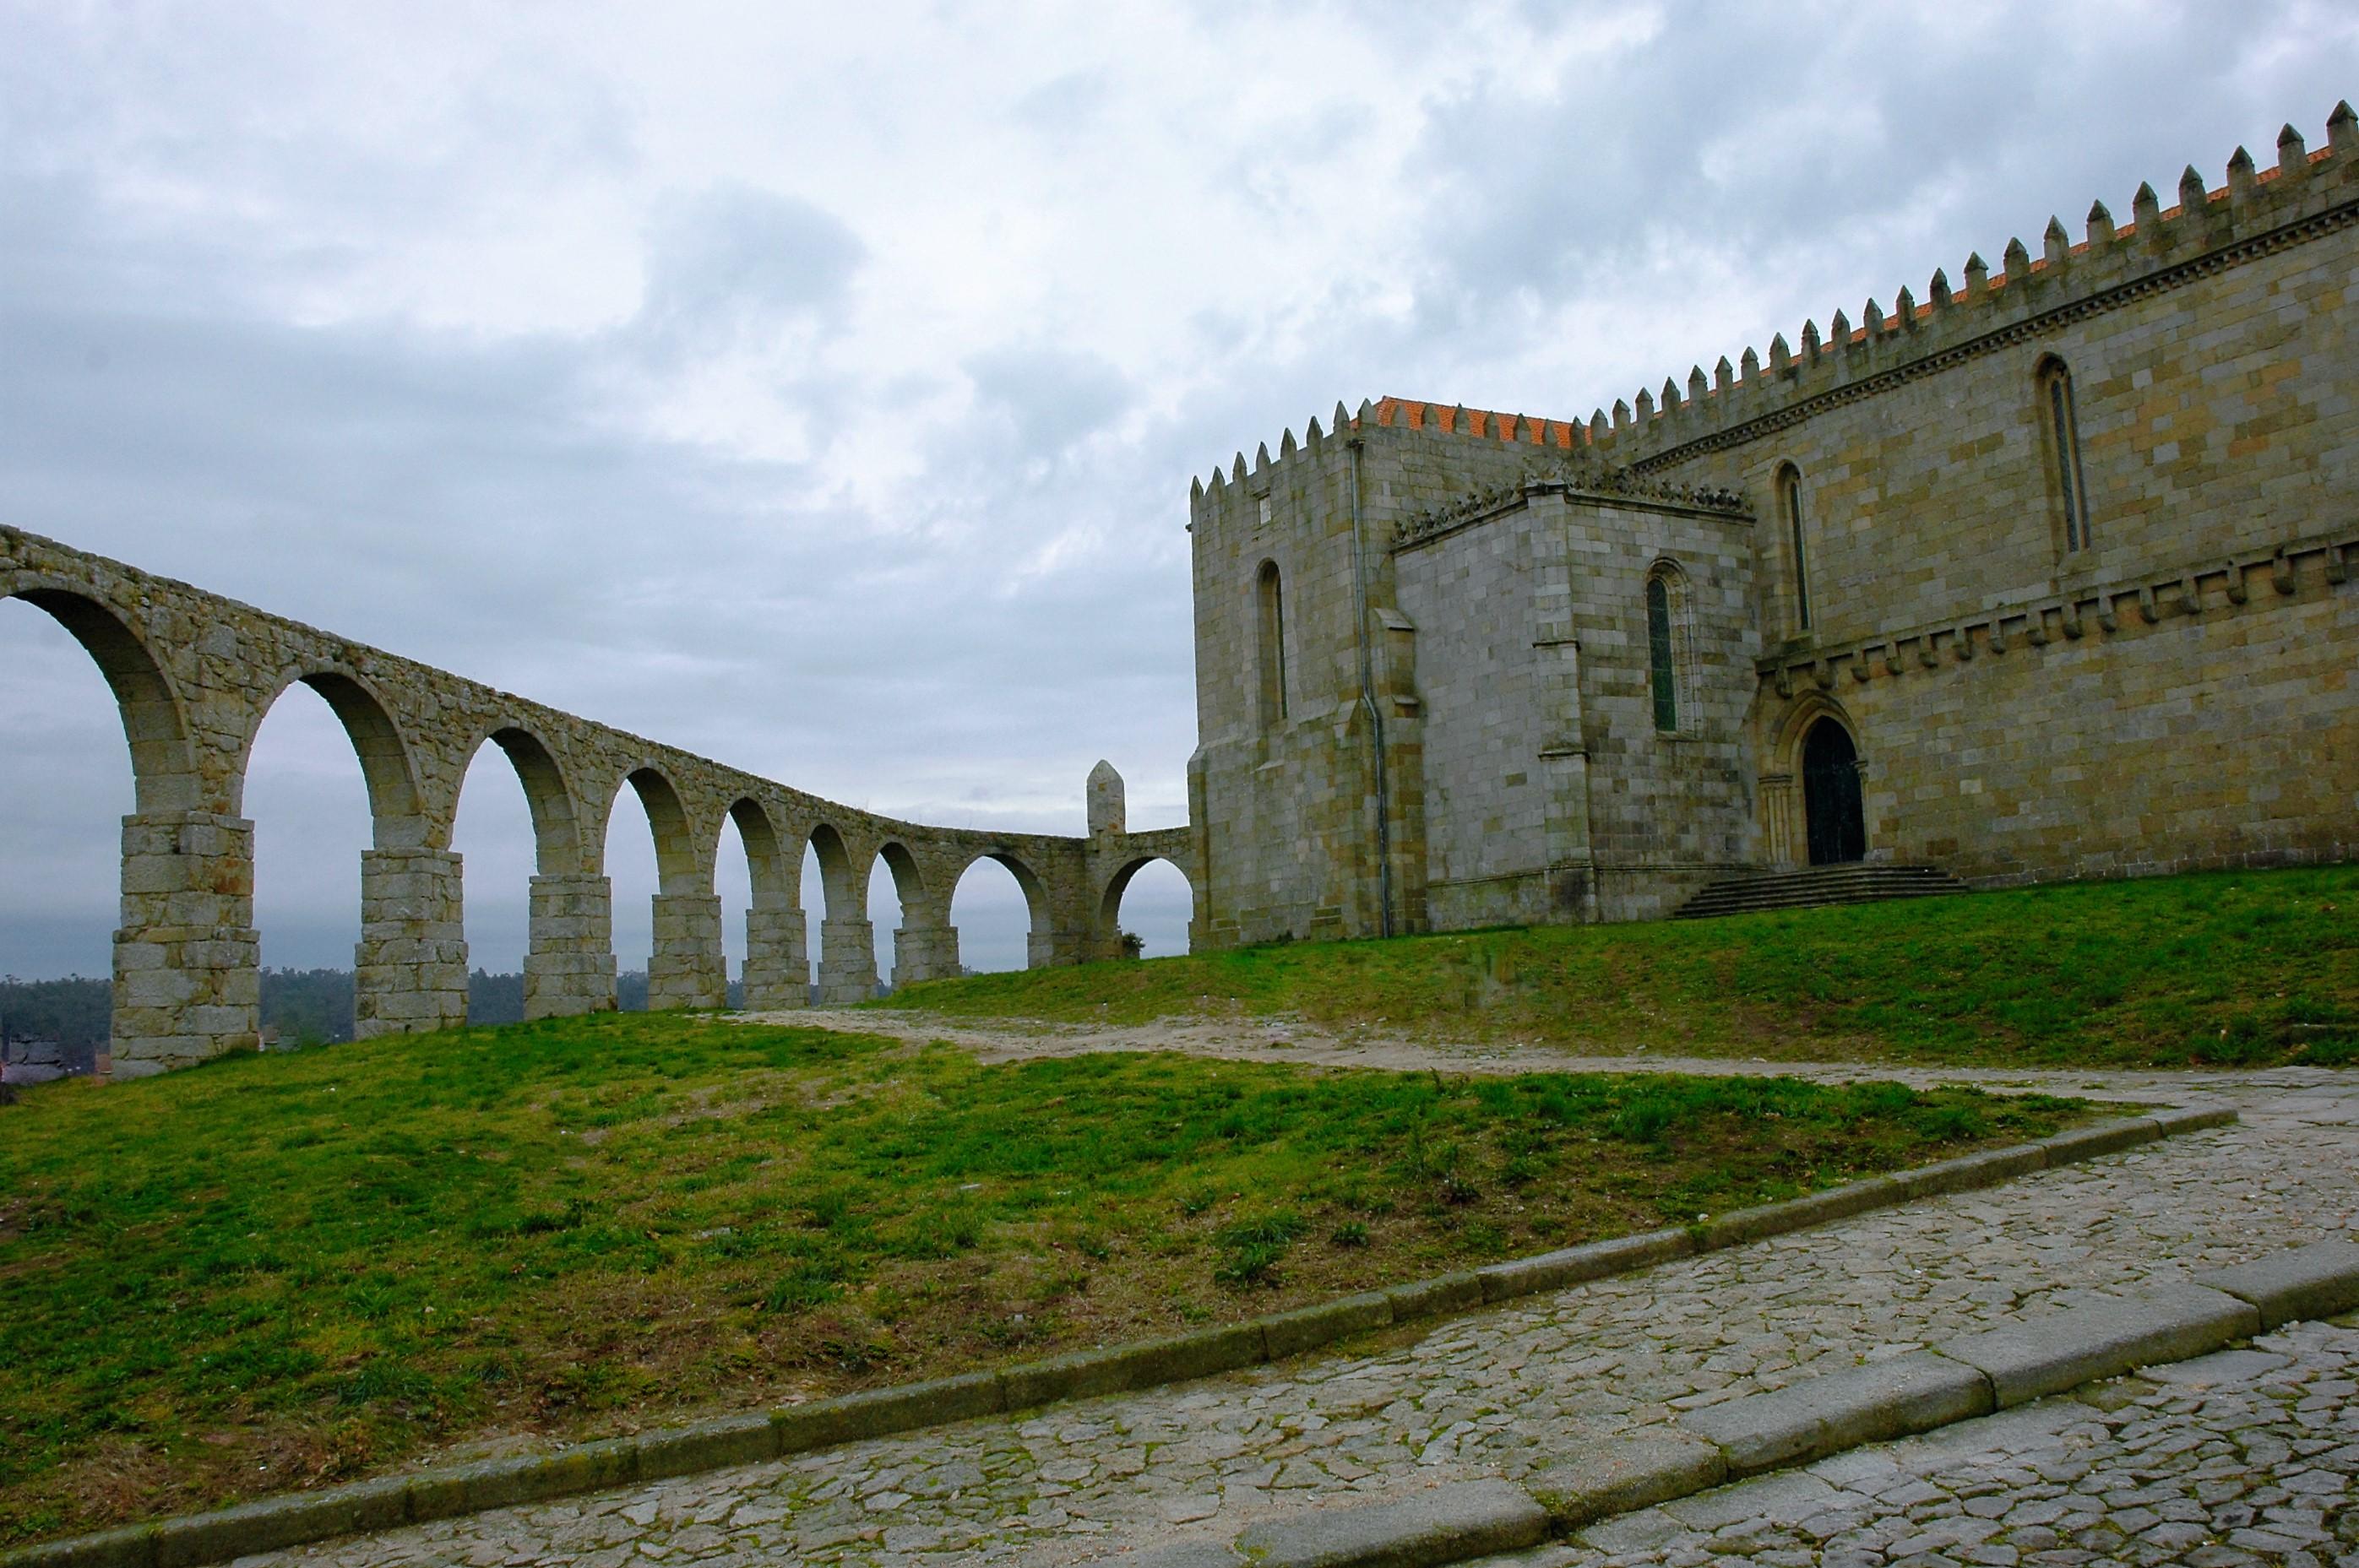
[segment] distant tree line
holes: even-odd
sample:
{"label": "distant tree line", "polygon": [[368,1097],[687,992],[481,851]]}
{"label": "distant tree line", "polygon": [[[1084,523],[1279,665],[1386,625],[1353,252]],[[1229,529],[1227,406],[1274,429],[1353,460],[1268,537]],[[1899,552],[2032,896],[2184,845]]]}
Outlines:
{"label": "distant tree line", "polygon": [[[9,975],[0,979],[0,1040],[53,1040],[76,1052],[102,1044],[110,1038],[111,981],[78,976],[54,979],[24,980]],[[285,1045],[343,1043],[353,1035],[354,981],[352,970],[265,968],[261,972],[261,1026]],[[520,1022],[523,1017],[523,975],[516,973],[492,974],[479,968],[470,976],[470,1022],[488,1025]],[[641,970],[617,975],[617,1001],[624,1011],[645,1011],[647,1003],[647,976]],[[733,979],[728,986],[729,1006],[742,1006],[742,985]]]}

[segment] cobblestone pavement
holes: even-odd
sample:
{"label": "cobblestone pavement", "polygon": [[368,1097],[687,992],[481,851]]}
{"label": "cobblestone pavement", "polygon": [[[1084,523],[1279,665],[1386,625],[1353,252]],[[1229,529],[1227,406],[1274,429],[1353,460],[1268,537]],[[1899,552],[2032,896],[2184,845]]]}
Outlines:
{"label": "cobblestone pavement", "polygon": [[[1458,1480],[1526,1477],[1559,1454],[1699,1406],[1919,1347],[1930,1341],[2329,1237],[2359,1237],[2359,1076],[2283,1070],[2238,1077],[2068,1075],[2060,1086],[2169,1101],[2235,1103],[2244,1121],[1973,1193],[1886,1211],[1432,1325],[1364,1346],[1169,1389],[1082,1401],[567,1501],[513,1509],[249,1560],[256,1564],[473,1564],[790,1562],[858,1564],[1068,1563],[1147,1543],[1229,1533],[1272,1512]],[[2179,1418],[2169,1402],[2104,1414],[2079,1406],[2057,1441],[2116,1422],[2125,1450]],[[2108,1471],[2093,1498],[2127,1538],[2172,1519]],[[2348,1366],[2352,1342],[2298,1329],[2275,1354],[2341,1355]],[[2211,1438],[2181,1421],[2163,1446],[2188,1440],[2198,1472],[2212,1463]],[[2319,1374],[2311,1396],[2349,1400],[2349,1379]],[[1760,1562],[1809,1562],[1810,1548],[1767,1546]],[[2295,1488],[2289,1460],[2266,1484]],[[1994,1505],[1959,1494],[1964,1518]]]}
{"label": "cobblestone pavement", "polygon": [[2359,1565],[2359,1317],[2294,1325],[2243,1349],[2223,1351],[1897,1444],[1853,1451],[1810,1466],[1620,1517],[1582,1532],[1569,1544],[1489,1561],[1484,1568],[1612,1568],[1638,1564],[1767,1563],[1890,1564],[2189,1563],[2202,1568],[2256,1563]]}

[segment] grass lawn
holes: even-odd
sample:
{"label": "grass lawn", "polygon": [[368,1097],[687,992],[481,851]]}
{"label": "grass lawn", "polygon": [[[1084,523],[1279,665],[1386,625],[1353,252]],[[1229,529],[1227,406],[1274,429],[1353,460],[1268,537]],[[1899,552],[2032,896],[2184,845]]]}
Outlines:
{"label": "grass lawn", "polygon": [[1503,1081],[1125,1054],[984,1066],[959,1049],[693,1017],[607,1016],[232,1058],[188,1073],[104,1088],[73,1081],[31,1090],[0,1122],[0,1541],[20,1540],[375,1471],[451,1444],[522,1433],[584,1436],[706,1411],[790,1400],[1244,1316],[1359,1287],[1665,1224],[2067,1126],[2093,1113],[2075,1101],[1790,1081],[1541,1076]]}
{"label": "grass lawn", "polygon": [[2110,1066],[2344,1065],[2359,1061],[2359,867],[2341,866],[2068,884],[1916,901],[1681,922],[1503,930],[1377,942],[1275,945],[1175,958],[976,977],[910,986],[882,1004],[957,1017],[1126,1023],[1169,1017],[1291,1015],[1329,1029],[1380,1029],[1420,1038],[1519,1041],[1608,1054],[1636,1052],[1962,1065]]}

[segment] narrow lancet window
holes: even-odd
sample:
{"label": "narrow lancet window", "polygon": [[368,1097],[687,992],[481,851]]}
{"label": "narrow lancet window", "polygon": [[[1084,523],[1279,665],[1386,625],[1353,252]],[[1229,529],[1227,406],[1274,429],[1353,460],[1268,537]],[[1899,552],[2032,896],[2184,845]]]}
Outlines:
{"label": "narrow lancet window", "polygon": [[2082,471],[2071,373],[2060,360],[2045,361],[2040,374],[2044,416],[2049,427],[2063,524],[2064,548],[2068,554],[2088,548],[2091,539],[2085,484]]}
{"label": "narrow lancet window", "polygon": [[1665,577],[1658,572],[1647,580],[1646,590],[1651,688],[1655,728],[1660,732],[1674,733],[1679,728],[1678,671],[1674,651],[1670,592]]}
{"label": "narrow lancet window", "polygon": [[1262,564],[1257,587],[1258,632],[1257,651],[1260,719],[1264,730],[1275,730],[1288,716],[1288,698],[1282,592],[1279,571],[1274,561]]}
{"label": "narrow lancet window", "polygon": [[1796,624],[1799,631],[1808,632],[1812,623],[1804,531],[1803,502],[1799,470],[1789,463],[1780,470],[1778,487],[1780,505],[1788,527]]}

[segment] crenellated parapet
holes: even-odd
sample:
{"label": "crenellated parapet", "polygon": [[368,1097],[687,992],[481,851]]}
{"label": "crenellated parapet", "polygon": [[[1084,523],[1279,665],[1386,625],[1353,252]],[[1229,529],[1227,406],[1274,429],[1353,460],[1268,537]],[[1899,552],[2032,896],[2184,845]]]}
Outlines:
{"label": "crenellated parapet", "polygon": [[2090,315],[2120,308],[2359,220],[2359,115],[2344,102],[2329,117],[2326,146],[2313,150],[2290,124],[2279,133],[2274,167],[2264,169],[2240,146],[2215,188],[2190,165],[2167,208],[2150,184],[2138,187],[2125,224],[2101,200],[2092,204],[2076,242],[2059,217],[2049,218],[2037,253],[2019,237],[2006,242],[1995,272],[1979,253],[1968,255],[1956,280],[1937,268],[1920,297],[1906,285],[1894,292],[1889,308],[1870,297],[1854,318],[1838,308],[1823,332],[1815,319],[1805,321],[1793,342],[1777,334],[1764,354],[1751,346],[1707,372],[1701,364],[1576,422],[1385,396],[1349,413],[1340,402],[1324,431],[1314,417],[1299,444],[1288,428],[1274,458],[1266,445],[1191,485],[1191,502],[1217,512],[1267,482],[1273,470],[1300,460],[1316,460],[1337,435],[1385,428],[1531,452],[1579,456],[1641,472],[1757,438],[1840,404],[1856,400]]}
{"label": "crenellated parapet", "polygon": [[1596,413],[1589,423],[1604,457],[1642,471],[1758,438],[1837,405],[1865,397],[2082,318],[2118,308],[2359,221],[2359,115],[2344,102],[2328,120],[2328,145],[2312,152],[2290,124],[2279,134],[2275,167],[2262,170],[2241,146],[2227,164],[2225,183],[2214,189],[2190,165],[2168,209],[2150,184],[2138,187],[2127,224],[2118,224],[2103,200],[2092,204],[2077,243],[2059,218],[2050,217],[2037,254],[2019,237],[2007,242],[1995,272],[1978,253],[1969,255],[1956,281],[1935,270],[1921,299],[1907,286],[1896,290],[1889,310],[1871,297],[1856,321],[1838,308],[1822,335],[1815,319],[1804,322],[1796,347],[1779,333],[1764,356],[1748,346],[1734,365],[1723,355],[1709,375],[1697,364],[1687,376]]}

